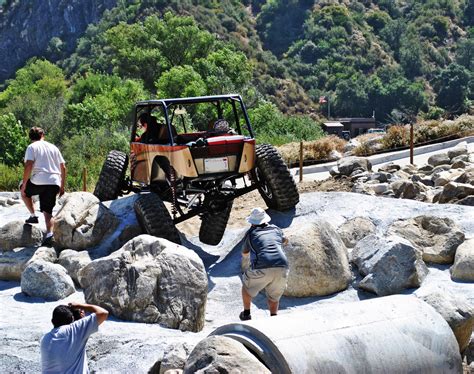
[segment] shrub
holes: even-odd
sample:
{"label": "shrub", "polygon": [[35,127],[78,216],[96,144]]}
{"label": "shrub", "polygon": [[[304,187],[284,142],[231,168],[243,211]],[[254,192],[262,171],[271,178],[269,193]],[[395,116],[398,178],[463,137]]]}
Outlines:
{"label": "shrub", "polygon": [[23,172],[23,166],[8,166],[3,163],[0,163],[0,191],[18,191],[20,181],[22,180]]}
{"label": "shrub", "polygon": [[[334,151],[343,152],[346,141],[334,135],[326,136],[317,140],[303,143],[303,160],[328,160],[331,152]],[[299,161],[300,143],[296,142],[294,143],[286,144],[278,148],[284,160],[291,163]]]}
{"label": "shrub", "polygon": [[388,129],[387,133],[382,140],[382,145],[384,149],[390,149],[402,147],[409,145],[409,141],[410,137],[409,132],[409,126],[394,125]]}

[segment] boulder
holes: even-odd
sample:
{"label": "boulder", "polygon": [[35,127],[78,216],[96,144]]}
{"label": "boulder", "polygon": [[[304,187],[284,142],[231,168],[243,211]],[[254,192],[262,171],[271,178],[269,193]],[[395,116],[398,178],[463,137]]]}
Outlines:
{"label": "boulder", "polygon": [[247,350],[243,344],[231,338],[224,336],[209,336],[198,343],[191,353],[186,362],[184,370],[184,374],[201,373],[257,373],[261,374],[270,372],[254,355]]}
{"label": "boulder", "polygon": [[433,170],[433,166],[428,164],[427,164],[418,168],[419,172],[421,172],[425,174],[431,174]]}
{"label": "boulder", "polygon": [[322,296],[332,294],[347,288],[351,280],[351,276],[346,249],[338,233],[325,221],[321,220],[296,227],[291,227],[285,230],[285,234],[289,240],[289,244],[284,248],[289,264],[289,273],[285,295],[295,297]]}
{"label": "boulder", "polygon": [[0,250],[6,251],[21,247],[36,247],[41,245],[43,238],[43,232],[38,226],[24,223],[24,221],[16,220],[18,221],[12,221],[4,225],[0,229]]}
{"label": "boulder", "polygon": [[163,355],[163,358],[157,362],[149,372],[149,374],[170,374],[175,373],[182,372],[185,366],[187,357],[190,355],[191,350],[187,343],[182,344],[173,344],[167,347]]}
{"label": "boulder", "polygon": [[80,251],[80,252],[68,249],[61,251],[59,256],[58,263],[64,267],[75,283],[82,287],[84,286],[80,284],[78,275],[81,270],[91,262],[91,257],[87,251]]}
{"label": "boulder", "polygon": [[369,171],[372,169],[372,165],[368,159],[361,157],[348,157],[340,159],[337,163],[338,168],[340,174],[348,176],[352,174],[356,169],[362,169],[365,171]]}
{"label": "boulder", "polygon": [[377,195],[385,194],[386,192],[390,190],[389,185],[388,183],[368,183],[367,182],[366,187],[370,189]]}
{"label": "boulder", "polygon": [[467,155],[468,154],[467,143],[464,142],[464,144],[459,144],[455,147],[448,150],[447,154],[450,160],[463,155]]}
{"label": "boulder", "polygon": [[199,331],[203,328],[208,287],[206,271],[201,260],[194,251],[161,238],[145,235],[141,235],[128,242],[120,249],[106,257],[95,260],[90,263],[79,272],[79,282],[84,288],[85,299],[90,303],[100,305],[106,308],[119,318],[131,321],[151,323],[159,323],[166,327],[188,331]]}
{"label": "boulder", "polygon": [[469,184],[474,185],[474,168],[470,167],[468,168],[466,168],[464,172],[461,174],[455,179],[454,178],[454,182],[459,183]]}
{"label": "boulder", "polygon": [[76,192],[67,195],[60,210],[58,212],[55,218],[55,226],[54,230],[55,236],[55,241],[58,247],[79,250],[87,249],[96,245],[103,240],[106,235],[110,233],[116,228],[118,221],[114,214],[97,199],[93,194],[85,192]]}
{"label": "boulder", "polygon": [[420,194],[426,190],[425,186],[423,184],[404,179],[394,181],[390,185],[390,189],[393,190],[395,197],[407,199],[420,199]]}
{"label": "boulder", "polygon": [[428,273],[428,269],[422,259],[422,254],[408,241],[396,236],[391,236],[382,238],[375,235],[369,235],[357,243],[351,254],[351,260],[357,267],[359,271],[364,278],[358,283],[360,288],[378,295],[383,296],[399,293],[408,288],[419,287]]}
{"label": "boulder", "polygon": [[450,163],[450,158],[447,153],[440,153],[432,155],[428,159],[428,164],[433,166],[435,167],[439,165],[448,164]]}
{"label": "boulder", "polygon": [[429,262],[441,264],[449,264],[453,262],[455,253],[457,248],[464,240],[464,233],[460,231],[459,227],[451,219],[425,215],[421,215],[412,219],[395,221],[388,229],[388,235],[395,234],[408,240],[419,250],[423,253],[423,260]]}
{"label": "boulder", "polygon": [[471,195],[455,202],[455,204],[459,205],[474,206],[474,195]]}
{"label": "boulder", "polygon": [[437,201],[440,203],[453,203],[457,201],[465,198],[470,195],[474,195],[474,185],[462,183],[453,182],[449,182],[444,186],[443,190],[439,196]]}
{"label": "boulder", "polygon": [[474,309],[464,297],[445,291],[437,291],[426,294],[416,295],[420,298],[432,306],[447,322],[451,328],[458,342],[461,354],[468,346],[474,325]]}
{"label": "boulder", "polygon": [[459,245],[456,251],[454,262],[450,269],[452,278],[457,280],[474,282],[474,238],[470,238]]}
{"label": "boulder", "polygon": [[54,263],[57,258],[55,250],[53,248],[43,247],[35,248],[37,247],[25,247],[21,248],[16,248],[10,251],[0,252],[0,280],[7,280],[20,281],[22,273],[31,261],[43,260],[45,261]]}
{"label": "boulder", "polygon": [[381,172],[392,173],[401,169],[400,165],[395,164],[392,162],[378,168],[378,171]]}
{"label": "boulder", "polygon": [[31,297],[39,297],[47,300],[56,301],[64,298],[75,292],[74,284],[73,281],[62,266],[58,264],[54,264],[41,260],[32,262],[26,267],[21,276],[21,288],[22,292]]}
{"label": "boulder", "polygon": [[373,180],[375,180],[381,183],[385,183],[392,179],[392,175],[390,173],[384,172],[379,171],[370,175],[370,179]]}
{"label": "boulder", "polygon": [[375,233],[376,229],[375,225],[370,219],[363,217],[356,217],[349,220],[340,226],[337,230],[341,238],[344,243],[348,248],[352,248],[356,245],[358,241],[371,234]]}

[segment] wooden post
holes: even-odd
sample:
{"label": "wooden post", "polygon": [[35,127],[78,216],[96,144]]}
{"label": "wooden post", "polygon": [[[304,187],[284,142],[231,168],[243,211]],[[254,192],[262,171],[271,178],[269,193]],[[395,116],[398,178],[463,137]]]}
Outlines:
{"label": "wooden post", "polygon": [[413,165],[414,163],[414,127],[413,123],[410,123],[410,164]]}
{"label": "wooden post", "polygon": [[302,182],[303,180],[303,141],[300,141],[300,145],[299,160],[299,176],[300,174],[299,182]]}
{"label": "wooden post", "polygon": [[87,191],[87,170],[85,166],[83,169],[83,191]]}

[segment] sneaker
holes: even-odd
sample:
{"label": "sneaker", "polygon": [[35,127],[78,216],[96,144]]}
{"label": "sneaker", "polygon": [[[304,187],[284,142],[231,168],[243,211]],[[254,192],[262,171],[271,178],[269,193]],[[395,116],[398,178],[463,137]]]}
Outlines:
{"label": "sneaker", "polygon": [[243,311],[239,314],[239,317],[241,321],[251,320],[251,315],[249,314],[250,315],[245,315]]}
{"label": "sneaker", "polygon": [[25,220],[25,223],[31,224],[35,224],[39,223],[38,217],[36,216],[30,216],[29,218]]}
{"label": "sneaker", "polygon": [[52,236],[51,236],[44,238],[44,239],[42,243],[42,246],[48,247],[52,247],[54,243],[54,237]]}

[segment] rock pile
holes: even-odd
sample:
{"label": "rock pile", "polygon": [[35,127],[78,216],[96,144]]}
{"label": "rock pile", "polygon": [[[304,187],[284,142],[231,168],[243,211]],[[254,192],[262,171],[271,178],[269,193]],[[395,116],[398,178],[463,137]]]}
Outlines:
{"label": "rock pile", "polygon": [[343,176],[350,177],[354,183],[353,192],[380,196],[410,199],[427,202],[440,203],[452,203],[456,204],[474,206],[474,153],[468,154],[467,143],[462,143],[447,152],[434,155],[428,159],[428,164],[419,167],[412,165],[401,167],[393,163],[383,166],[376,172],[372,172],[372,166],[368,160],[364,158],[352,156],[340,159],[337,165],[330,172],[333,177]]}

